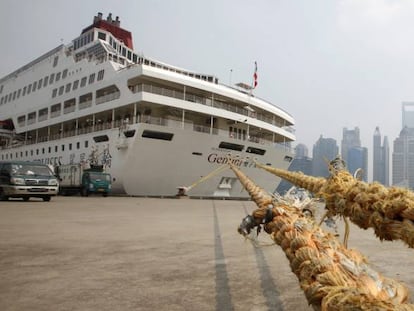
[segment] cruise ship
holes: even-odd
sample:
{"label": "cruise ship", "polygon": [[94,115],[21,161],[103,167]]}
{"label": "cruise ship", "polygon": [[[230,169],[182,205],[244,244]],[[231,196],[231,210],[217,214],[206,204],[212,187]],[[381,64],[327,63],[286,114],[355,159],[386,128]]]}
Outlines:
{"label": "cruise ship", "polygon": [[230,160],[240,167],[265,190],[274,192],[280,180],[255,168],[255,161],[286,169],[292,160],[291,144],[295,139],[293,117],[283,109],[252,94],[254,86],[242,83],[232,86],[219,83],[218,78],[213,75],[199,73],[161,62],[134,51],[131,32],[121,28],[119,17],[113,18],[111,13],[105,18],[98,12],[90,26],[83,29],[80,35],[69,44],[62,44],[20,68],[0,79],[0,160],[38,161],[55,167],[64,164],[101,165],[112,175],[112,192],[138,196],[174,196],[178,189],[186,189],[189,196],[243,198],[248,196],[232,173],[225,165]]}

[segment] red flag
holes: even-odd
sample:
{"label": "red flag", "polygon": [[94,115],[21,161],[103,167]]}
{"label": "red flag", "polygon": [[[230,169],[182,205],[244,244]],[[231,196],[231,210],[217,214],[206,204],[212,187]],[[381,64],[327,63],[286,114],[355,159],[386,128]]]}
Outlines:
{"label": "red flag", "polygon": [[253,77],[253,88],[256,88],[257,84],[258,84],[257,79],[258,78],[257,73],[257,63],[255,60],[255,69]]}

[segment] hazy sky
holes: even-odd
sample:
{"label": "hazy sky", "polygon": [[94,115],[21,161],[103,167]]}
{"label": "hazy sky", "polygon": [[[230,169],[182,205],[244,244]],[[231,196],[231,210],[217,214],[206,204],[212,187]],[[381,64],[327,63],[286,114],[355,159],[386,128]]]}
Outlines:
{"label": "hazy sky", "polygon": [[2,42],[0,52],[0,76],[4,76],[63,42],[68,43],[80,34],[81,30],[92,23],[93,16],[99,11],[106,17],[109,12],[120,17],[122,27],[132,32],[135,50],[167,63],[204,73],[216,75],[221,83],[251,82],[255,60],[258,65],[258,86],[253,94],[272,102],[287,111],[295,118],[297,143],[304,143],[308,146],[311,157],[312,147],[320,135],[336,139],[340,147],[343,126],[352,129],[356,126],[360,128],[362,144],[370,150],[368,162],[372,162],[372,136],[377,125],[383,135],[388,135],[390,146],[401,130],[401,101],[414,101],[414,0],[229,0],[133,0],[129,1],[83,0],[60,1],[56,0],[0,0],[0,38]]}

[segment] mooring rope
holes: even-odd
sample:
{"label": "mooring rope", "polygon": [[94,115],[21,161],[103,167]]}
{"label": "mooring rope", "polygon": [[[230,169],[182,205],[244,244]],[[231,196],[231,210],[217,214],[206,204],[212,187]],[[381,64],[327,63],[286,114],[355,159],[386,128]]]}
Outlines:
{"label": "mooring rope", "polygon": [[291,268],[296,275],[310,305],[316,310],[338,311],[343,310],[380,310],[389,311],[394,310],[403,311],[414,310],[414,305],[406,303],[408,298],[408,291],[405,286],[398,282],[384,277],[369,266],[366,260],[358,251],[345,248],[333,235],[322,230],[303,210],[288,204],[277,198],[271,202],[267,201],[268,194],[258,186],[236,167],[229,162],[231,168],[258,207],[251,215],[246,216],[238,230],[242,234],[247,236],[253,228],[262,226],[275,242],[280,245],[289,260]]}
{"label": "mooring rope", "polygon": [[376,182],[370,184],[356,179],[347,171],[342,168],[338,170],[334,167],[334,160],[330,165],[331,174],[327,179],[307,176],[302,173],[292,172],[267,166],[256,162],[256,166],[261,168],[298,186],[313,192],[316,196],[324,198],[327,209],[332,216],[339,215],[347,217],[356,225],[364,229],[373,228],[376,235],[381,240],[401,240],[406,243],[409,247],[414,248],[414,194],[406,189],[395,187],[388,188]]}

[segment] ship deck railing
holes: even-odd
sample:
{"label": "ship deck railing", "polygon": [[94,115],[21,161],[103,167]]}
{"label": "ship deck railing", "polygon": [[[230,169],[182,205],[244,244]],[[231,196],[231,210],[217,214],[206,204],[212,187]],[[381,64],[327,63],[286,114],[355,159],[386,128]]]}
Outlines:
{"label": "ship deck railing", "polygon": [[[291,150],[290,144],[281,142],[281,143],[272,141],[272,140],[254,135],[250,135],[246,137],[229,134],[228,130],[214,128],[210,126],[206,126],[191,122],[186,121],[185,123],[169,118],[157,117],[149,115],[147,116],[141,116],[137,118],[136,123],[149,124],[173,128],[179,128],[183,130],[190,130],[211,135],[217,135],[225,139],[243,142],[251,142],[267,146],[271,145],[284,150]],[[37,137],[28,137],[20,143],[20,146],[25,145],[31,145],[44,142],[60,140],[60,139],[111,129],[127,129],[129,125],[133,124],[132,120],[115,120],[112,122],[105,122],[72,129],[67,129],[57,133],[51,133],[48,135],[40,135]],[[1,149],[7,149],[16,148],[15,144],[6,146],[1,146]],[[19,137],[23,138],[25,134],[19,134]]]}
{"label": "ship deck railing", "polygon": [[213,98],[205,97],[199,95],[167,88],[153,85],[149,84],[145,84],[141,83],[143,84],[138,84],[129,86],[129,88],[133,93],[144,92],[170,97],[187,101],[233,112],[246,116],[257,119],[266,123],[280,127],[285,129],[291,127],[273,117],[269,117],[262,113],[255,111],[251,111],[243,107],[236,105],[224,102]]}

